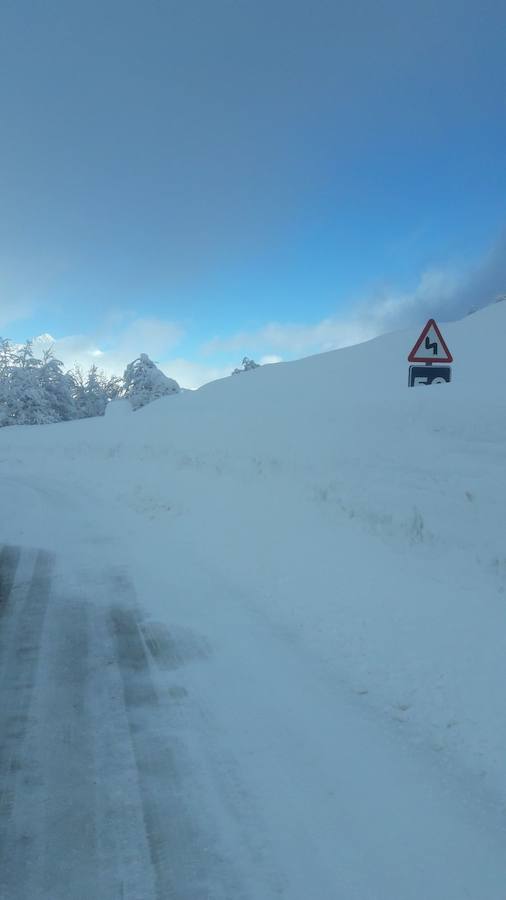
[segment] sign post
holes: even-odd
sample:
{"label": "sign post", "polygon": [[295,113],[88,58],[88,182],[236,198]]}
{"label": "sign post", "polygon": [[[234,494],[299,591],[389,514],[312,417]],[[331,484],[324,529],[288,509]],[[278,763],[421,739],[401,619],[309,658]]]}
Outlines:
{"label": "sign post", "polygon": [[451,365],[441,365],[441,363],[453,363],[453,358],[437,324],[434,319],[430,319],[426,324],[408,357],[408,361],[413,364],[409,368],[409,375],[408,382],[409,386],[415,386],[421,384],[449,383],[451,379]]}

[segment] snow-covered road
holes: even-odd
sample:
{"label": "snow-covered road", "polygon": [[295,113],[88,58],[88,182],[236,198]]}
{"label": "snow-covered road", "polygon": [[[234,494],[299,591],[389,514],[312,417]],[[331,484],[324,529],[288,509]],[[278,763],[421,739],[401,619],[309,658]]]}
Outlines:
{"label": "snow-covered road", "polygon": [[[78,585],[60,577],[57,559],[46,553],[3,547],[0,556],[1,664],[0,707],[1,760],[0,765],[0,895],[3,900],[60,900],[183,898],[240,896],[214,846],[216,838],[191,802],[194,775],[181,738],[178,708],[185,694],[184,688],[161,677],[161,671],[176,668],[185,654],[184,644],[173,643],[167,631],[143,628],[132,587],[123,573],[109,571]],[[156,661],[159,671],[151,670],[149,658]]]}
{"label": "snow-covered road", "polygon": [[492,799],[404,738],[403,729],[377,715],[359,693],[352,697],[289,631],[277,626],[215,576],[211,592],[221,591],[221,616],[197,632],[193,615],[183,624],[180,604],[174,603],[177,625],[146,618],[126,566],[69,573],[56,554],[4,546],[0,556],[0,735],[0,863],[2,900],[93,900],[172,898],[179,900],[267,900],[282,897],[292,900],[503,900],[506,883],[505,825],[503,811]]}
{"label": "snow-covered road", "polygon": [[[413,342],[409,335],[395,334],[361,346],[284,365],[270,366],[154,403],[134,414],[121,405],[104,417],[49,426],[1,429],[0,451],[0,900],[506,900],[506,717],[504,713],[506,605],[506,425],[502,369],[506,304],[498,304],[447,329],[458,366],[452,385],[407,389],[405,351]],[[477,343],[486,350],[478,372],[474,363]]]}

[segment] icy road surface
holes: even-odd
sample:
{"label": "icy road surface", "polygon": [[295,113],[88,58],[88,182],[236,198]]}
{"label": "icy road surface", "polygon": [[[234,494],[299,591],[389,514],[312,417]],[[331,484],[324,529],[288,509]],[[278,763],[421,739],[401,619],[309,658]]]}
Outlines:
{"label": "icy road surface", "polygon": [[223,596],[228,609],[227,627],[206,634],[143,620],[142,598],[136,596],[126,568],[69,574],[49,552],[3,546],[0,557],[0,895],[3,900],[169,900],[236,900],[240,898],[304,900],[503,900],[506,888],[505,830],[502,810],[438,765],[438,761],[407,745],[395,723],[387,724],[326,677],[324,670],[284,633],[245,605]]}

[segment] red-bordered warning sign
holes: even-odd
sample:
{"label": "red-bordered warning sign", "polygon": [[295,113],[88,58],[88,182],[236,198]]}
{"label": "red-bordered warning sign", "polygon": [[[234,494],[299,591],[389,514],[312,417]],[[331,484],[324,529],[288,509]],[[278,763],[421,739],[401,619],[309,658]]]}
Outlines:
{"label": "red-bordered warning sign", "polygon": [[425,326],[408,357],[408,361],[414,363],[453,362],[453,358],[448,348],[439,328],[434,319],[430,319]]}

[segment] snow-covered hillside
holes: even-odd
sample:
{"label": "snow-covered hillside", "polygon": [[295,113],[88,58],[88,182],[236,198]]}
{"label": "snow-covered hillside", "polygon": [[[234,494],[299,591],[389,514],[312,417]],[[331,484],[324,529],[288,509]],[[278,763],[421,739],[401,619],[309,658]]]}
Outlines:
{"label": "snow-covered hillside", "polygon": [[407,358],[419,331],[395,333],[355,347],[289,363],[267,366],[158,401],[135,413],[39,427],[13,427],[0,431],[0,543],[45,548],[59,555],[62,577],[74,578],[110,567],[129,569],[144,616],[184,634],[195,633],[207,651],[179,679],[200,712],[186,721],[183,738],[192,746],[203,734],[212,747],[216,802],[206,799],[225,847],[233,844],[222,808],[232,805],[238,829],[231,854],[249,882],[243,893],[192,895],[329,900],[498,900],[503,897],[506,871],[500,830],[506,793],[504,689],[506,682],[506,381],[503,364],[506,306],[503,302],[441,329],[454,357],[452,385],[407,388]]}

